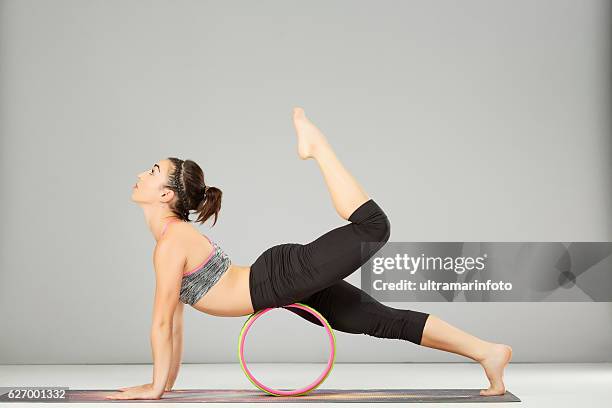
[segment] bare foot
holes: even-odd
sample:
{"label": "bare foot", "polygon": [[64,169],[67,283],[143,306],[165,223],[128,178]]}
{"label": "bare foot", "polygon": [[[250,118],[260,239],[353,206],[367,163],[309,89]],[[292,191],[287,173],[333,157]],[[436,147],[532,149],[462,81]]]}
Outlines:
{"label": "bare foot", "polygon": [[293,122],[298,138],[298,155],[303,160],[314,157],[319,149],[325,145],[329,146],[326,138],[324,135],[306,116],[303,109],[299,107],[295,107],[293,110]]}
{"label": "bare foot", "polygon": [[503,381],[503,372],[505,367],[511,359],[512,355],[512,349],[510,346],[503,344],[494,344],[491,349],[483,359],[479,362],[483,367],[491,385],[487,390],[481,390],[479,394],[483,396],[500,395],[505,394],[505,387]]}

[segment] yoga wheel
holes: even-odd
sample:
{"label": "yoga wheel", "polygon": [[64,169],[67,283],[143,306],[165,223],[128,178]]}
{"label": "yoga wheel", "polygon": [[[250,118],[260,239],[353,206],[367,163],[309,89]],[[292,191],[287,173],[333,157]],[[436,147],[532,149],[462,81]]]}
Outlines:
{"label": "yoga wheel", "polygon": [[332,329],[325,318],[317,311],[311,307],[301,303],[294,303],[281,307],[286,308],[294,308],[303,310],[311,314],[321,322],[329,338],[330,352],[326,368],[319,376],[319,377],[310,384],[300,388],[292,390],[281,390],[272,388],[263,384],[257,379],[253,375],[248,368],[244,356],[244,347],[246,336],[250,328],[258,318],[276,308],[267,308],[252,314],[244,324],[239,336],[238,350],[239,360],[243,371],[247,377],[256,387],[269,394],[276,396],[292,396],[303,395],[317,388],[328,376],[332,370],[335,358],[335,337]]}

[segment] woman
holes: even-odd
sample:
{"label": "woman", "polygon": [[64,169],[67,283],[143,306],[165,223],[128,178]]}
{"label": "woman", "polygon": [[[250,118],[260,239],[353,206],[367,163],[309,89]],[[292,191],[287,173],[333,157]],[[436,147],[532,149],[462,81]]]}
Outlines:
{"label": "woman", "polygon": [[[287,243],[274,246],[263,252],[251,266],[236,266],[218,244],[199,233],[188,221],[189,211],[194,209],[198,216],[196,222],[203,223],[214,214],[216,223],[221,204],[221,190],[205,184],[202,170],[195,162],[172,157],[155,164],[151,170],[140,173],[131,198],[144,209],[146,222],[158,243],[153,254],[157,281],[151,334],[154,362],[153,383],[127,388],[107,397],[111,399],[158,399],[173,386],[179,369],[182,351],[182,322],[183,304],[188,304],[202,312],[220,316],[243,316],[268,307],[277,307],[297,302],[312,306],[324,316],[335,330],[384,338],[403,339],[420,345],[460,354],[478,362],[483,366],[491,386],[480,395],[498,395],[504,393],[503,370],[510,360],[513,349],[506,345],[487,342],[464,332],[429,314],[417,311],[396,309],[384,305],[342,279],[356,270],[388,241],[390,234],[389,220],[377,203],[367,195],[338,159],[324,135],[305,115],[301,107],[293,110],[293,121],[298,140],[298,154],[301,159],[314,158],[321,170],[337,213],[350,223],[331,230],[308,244]],[[380,243],[367,254],[361,255],[361,241]],[[299,310],[287,309],[316,324],[321,323]]]}

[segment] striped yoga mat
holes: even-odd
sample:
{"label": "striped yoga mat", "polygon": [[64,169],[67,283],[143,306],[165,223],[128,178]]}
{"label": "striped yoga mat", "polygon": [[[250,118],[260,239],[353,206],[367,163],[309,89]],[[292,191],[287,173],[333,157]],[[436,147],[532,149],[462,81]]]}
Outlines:
{"label": "striped yoga mat", "polygon": [[[224,402],[233,403],[298,403],[303,402],[307,403],[362,402],[376,403],[393,402],[411,403],[436,402],[468,403],[489,402],[520,402],[521,400],[509,391],[502,395],[496,396],[479,396],[480,389],[316,389],[305,395],[282,397],[269,395],[259,390],[231,389],[201,389],[175,390],[165,393],[160,400],[113,400],[105,399],[106,396],[119,391],[117,390],[89,390],[67,389],[65,402],[85,403],[90,402],[116,402],[187,403],[220,403]],[[11,402],[6,393],[0,393],[0,402]]]}

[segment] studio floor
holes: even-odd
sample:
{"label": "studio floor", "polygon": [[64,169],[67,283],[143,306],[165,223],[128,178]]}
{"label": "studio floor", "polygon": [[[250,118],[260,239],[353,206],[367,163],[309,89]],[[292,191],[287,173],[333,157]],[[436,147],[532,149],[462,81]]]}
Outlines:
{"label": "studio floor", "polygon": [[[507,367],[504,379],[508,390],[520,398],[523,402],[491,403],[435,403],[440,407],[460,406],[464,408],[497,406],[518,407],[607,407],[612,399],[609,391],[612,380],[612,363],[590,364],[540,364],[512,363]],[[330,375],[320,388],[486,388],[487,382],[481,367],[474,363],[385,364],[336,363]],[[73,389],[111,389],[151,382],[152,365],[130,365],[0,365],[0,386],[64,386]],[[183,364],[175,388],[180,389],[205,388],[238,389],[253,389],[254,387],[244,375],[238,364]],[[291,364],[250,364],[249,368],[255,373],[265,373],[265,380],[284,388],[297,387],[301,385],[298,381],[308,382],[317,376],[324,365],[295,363]],[[314,405],[348,407],[369,405],[361,403],[325,403]],[[71,403],[70,407],[80,405],[90,408],[97,406],[108,408],[108,403],[92,403],[81,404]],[[256,406],[270,405],[304,407],[312,404],[297,403],[293,404],[250,404]],[[249,404],[220,403],[205,405],[223,407],[244,406]],[[161,406],[157,403],[139,402],[138,407]],[[4,406],[24,407],[24,403],[0,403]],[[186,403],[168,403],[162,405],[188,407]],[[50,406],[42,403],[27,403],[27,406]],[[382,403],[386,407],[406,404]],[[431,403],[412,404],[432,407]],[[118,400],[110,403],[126,405]]]}

